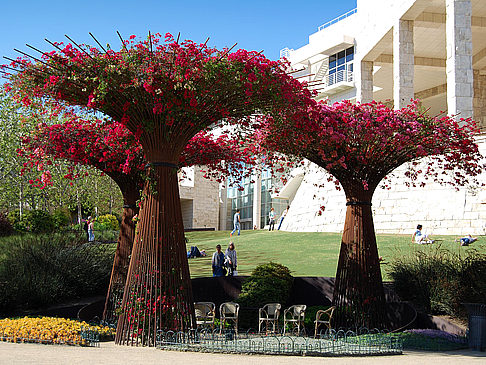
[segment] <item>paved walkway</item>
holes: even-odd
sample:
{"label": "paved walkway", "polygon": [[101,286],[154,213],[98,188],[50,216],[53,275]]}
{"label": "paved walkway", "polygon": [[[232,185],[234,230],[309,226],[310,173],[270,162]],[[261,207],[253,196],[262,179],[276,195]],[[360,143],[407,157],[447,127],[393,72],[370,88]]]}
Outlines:
{"label": "paved walkway", "polygon": [[4,365],[17,364],[37,364],[41,365],[70,364],[87,364],[91,365],[102,364],[123,364],[138,365],[163,364],[176,365],[180,364],[189,365],[209,365],[225,363],[243,365],[247,364],[278,365],[312,365],[328,363],[335,365],[351,364],[356,365],[369,364],[377,365],[383,364],[403,365],[438,364],[442,365],[455,364],[486,364],[486,352],[456,351],[439,353],[421,352],[407,352],[403,355],[370,357],[341,357],[333,358],[311,357],[242,355],[165,351],[149,348],[117,346],[112,342],[104,343],[98,348],[93,348],[32,344],[20,344],[0,342],[0,364]]}

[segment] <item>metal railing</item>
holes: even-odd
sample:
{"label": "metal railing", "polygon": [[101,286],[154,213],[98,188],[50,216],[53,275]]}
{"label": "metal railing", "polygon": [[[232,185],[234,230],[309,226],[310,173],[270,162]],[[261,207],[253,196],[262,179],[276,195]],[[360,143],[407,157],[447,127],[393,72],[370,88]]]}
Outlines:
{"label": "metal railing", "polygon": [[353,71],[347,70],[340,70],[336,72],[331,74],[327,74],[324,78],[323,81],[324,87],[326,87],[342,82],[352,82],[353,80],[354,74],[353,76]]}
{"label": "metal railing", "polygon": [[357,8],[354,8],[346,13],[339,16],[325,23],[318,27],[318,31],[320,31],[352,15],[356,13],[357,12]]}
{"label": "metal railing", "polygon": [[351,331],[327,331],[316,338],[310,337],[290,335],[267,335],[256,333],[236,333],[232,331],[221,332],[217,330],[202,329],[187,332],[157,331],[156,348],[167,350],[226,353],[259,354],[276,355],[280,354],[301,356],[310,355],[315,356],[362,355],[393,355],[402,353],[402,343],[401,338],[389,333],[373,330],[361,329],[355,332]]}
{"label": "metal railing", "polygon": [[292,50],[287,47],[286,47],[280,50],[280,59],[287,58],[285,59],[289,59],[290,55],[291,50],[292,51],[294,50]]}

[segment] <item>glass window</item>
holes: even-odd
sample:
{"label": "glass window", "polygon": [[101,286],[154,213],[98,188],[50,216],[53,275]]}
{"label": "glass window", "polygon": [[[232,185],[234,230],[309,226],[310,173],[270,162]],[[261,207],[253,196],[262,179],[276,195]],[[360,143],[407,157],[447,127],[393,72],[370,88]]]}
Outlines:
{"label": "glass window", "polygon": [[340,65],[344,64],[345,62],[345,51],[342,51],[337,54],[337,64]]}
{"label": "glass window", "polygon": [[345,54],[346,52],[346,62],[349,62],[353,60],[354,58],[354,47],[349,47],[351,48],[346,49]]}
{"label": "glass window", "polygon": [[329,68],[333,68],[336,67],[336,55],[331,55],[329,58]]}

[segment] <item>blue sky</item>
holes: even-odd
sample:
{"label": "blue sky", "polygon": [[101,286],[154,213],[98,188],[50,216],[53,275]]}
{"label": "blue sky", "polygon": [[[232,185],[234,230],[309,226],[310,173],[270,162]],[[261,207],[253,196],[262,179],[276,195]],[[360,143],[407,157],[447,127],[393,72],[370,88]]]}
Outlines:
{"label": "blue sky", "polygon": [[[0,0],[0,7],[2,14],[0,20],[0,56],[8,56],[13,58],[18,55],[13,48],[35,53],[26,47],[25,42],[46,51],[52,49],[43,39],[68,42],[64,35],[68,35],[78,43],[95,44],[87,32],[92,32],[102,44],[110,43],[114,49],[119,49],[120,44],[116,33],[118,29],[125,39],[130,35],[145,36],[148,32],[164,34],[169,31],[175,35],[181,31],[181,38],[203,42],[210,36],[209,44],[218,48],[229,47],[238,42],[237,48],[259,51],[263,50],[268,58],[275,59],[279,58],[279,50],[287,46],[294,49],[306,44],[309,35],[317,31],[318,26],[356,7],[356,0],[330,1],[326,0],[286,1],[243,0],[209,1],[199,0],[160,1],[90,0],[81,1],[73,0],[48,0],[44,1],[34,0],[15,1],[11,0]],[[0,64],[8,62],[3,58]]]}

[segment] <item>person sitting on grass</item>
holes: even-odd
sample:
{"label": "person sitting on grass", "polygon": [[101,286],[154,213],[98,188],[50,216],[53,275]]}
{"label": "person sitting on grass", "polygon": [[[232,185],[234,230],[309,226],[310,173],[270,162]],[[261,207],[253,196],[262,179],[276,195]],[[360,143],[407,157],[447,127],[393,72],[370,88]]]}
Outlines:
{"label": "person sitting on grass", "polygon": [[477,241],[478,238],[476,237],[472,237],[472,235],[468,234],[470,235],[464,236],[466,237],[459,238],[454,241],[462,243],[461,244],[461,246],[467,246],[472,243],[476,241]]}
{"label": "person sitting on grass", "polygon": [[428,234],[422,233],[422,228],[423,228],[421,224],[420,223],[417,227],[416,231],[413,233],[412,238],[412,242],[414,242],[418,244],[427,244],[432,243],[434,242]]}

